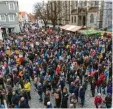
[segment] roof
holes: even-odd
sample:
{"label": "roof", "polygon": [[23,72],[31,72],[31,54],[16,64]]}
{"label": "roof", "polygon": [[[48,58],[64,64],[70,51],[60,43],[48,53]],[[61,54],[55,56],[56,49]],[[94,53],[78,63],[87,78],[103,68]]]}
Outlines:
{"label": "roof", "polygon": [[98,7],[93,7],[89,8],[88,12],[98,12],[99,11]]}
{"label": "roof", "polygon": [[61,29],[73,32],[75,32],[85,27],[81,26],[71,25],[66,25],[64,26],[59,27],[61,28]]}
{"label": "roof", "polygon": [[19,12],[20,15],[24,16],[28,13],[25,12]]}

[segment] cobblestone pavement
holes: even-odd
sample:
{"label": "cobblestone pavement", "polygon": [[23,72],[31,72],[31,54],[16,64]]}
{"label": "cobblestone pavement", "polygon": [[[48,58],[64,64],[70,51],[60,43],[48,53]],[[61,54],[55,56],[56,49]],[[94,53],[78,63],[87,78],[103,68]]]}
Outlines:
{"label": "cobblestone pavement", "polygon": [[[40,102],[39,100],[39,96],[38,93],[34,91],[34,86],[32,85],[31,97],[32,97],[31,101],[29,101],[29,104],[31,108],[46,108],[43,103],[44,102]],[[90,86],[88,84],[88,89],[86,91],[85,100],[85,104],[83,108],[95,108],[94,101],[94,97],[91,96]],[[53,106],[55,106],[55,102],[53,97],[51,94],[51,101]],[[81,108],[80,102],[80,98],[79,100],[76,107],[79,108]],[[103,99],[105,98],[105,95],[102,95]],[[94,94],[97,95],[97,94],[98,93]]]}

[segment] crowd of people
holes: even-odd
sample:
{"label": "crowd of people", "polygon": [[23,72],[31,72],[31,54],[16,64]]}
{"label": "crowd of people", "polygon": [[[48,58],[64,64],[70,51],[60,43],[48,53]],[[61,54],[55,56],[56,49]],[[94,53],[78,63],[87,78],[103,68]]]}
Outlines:
{"label": "crowd of people", "polygon": [[[20,37],[17,36],[15,37],[12,35],[7,38],[4,38],[3,43],[0,49],[0,98],[1,102],[0,107],[5,107],[4,100],[5,98],[9,108],[30,108],[29,102],[32,98],[31,94],[31,90],[36,91],[39,96],[39,101],[44,104],[48,108],[76,108],[77,102],[81,103],[81,107],[84,107],[85,101],[88,101],[85,98],[85,94],[88,89],[89,84],[91,93],[94,98],[94,103],[96,108],[103,107],[103,103],[105,108],[112,108],[112,61],[111,63],[112,57],[112,42],[111,38],[96,37],[86,37],[83,35],[78,33],[74,34],[75,33],[60,32],[48,33],[39,28],[35,28],[35,30],[28,28],[26,33],[24,33],[24,36]],[[51,102],[51,94],[54,95],[55,105]],[[106,96],[103,100],[102,93]]]}

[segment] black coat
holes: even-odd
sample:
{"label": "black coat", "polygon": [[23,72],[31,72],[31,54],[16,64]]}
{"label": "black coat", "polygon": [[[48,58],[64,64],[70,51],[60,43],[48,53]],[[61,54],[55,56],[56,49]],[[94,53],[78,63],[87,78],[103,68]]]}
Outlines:
{"label": "black coat", "polygon": [[47,102],[50,101],[50,95],[45,95],[44,101],[44,105],[47,106]]}
{"label": "black coat", "polygon": [[20,108],[30,108],[29,104],[26,103],[26,100],[25,100],[21,102],[20,103],[19,109]]}
{"label": "black coat", "polygon": [[62,96],[62,101],[61,108],[67,108],[68,98],[68,93],[63,93]]}

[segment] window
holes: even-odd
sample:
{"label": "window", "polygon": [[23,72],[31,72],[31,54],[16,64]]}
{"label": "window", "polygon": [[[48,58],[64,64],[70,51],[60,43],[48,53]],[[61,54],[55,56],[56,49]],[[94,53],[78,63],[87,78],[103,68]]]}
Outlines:
{"label": "window", "polygon": [[15,20],[14,15],[9,15],[9,21],[14,21]]}
{"label": "window", "polygon": [[73,22],[73,15],[72,17],[72,24]]}
{"label": "window", "polygon": [[95,6],[98,6],[99,5],[99,1],[95,1]]}
{"label": "window", "polygon": [[11,3],[9,3],[9,9],[11,10],[15,10],[15,6],[13,2]]}
{"label": "window", "polygon": [[90,16],[90,23],[94,23],[94,15],[92,13]]}
{"label": "window", "polygon": [[76,23],[76,16],[74,16],[74,23]]}
{"label": "window", "polygon": [[0,15],[0,21],[6,21],[6,16],[4,15]]}
{"label": "window", "polygon": [[84,6],[87,6],[87,1],[84,1]]}

